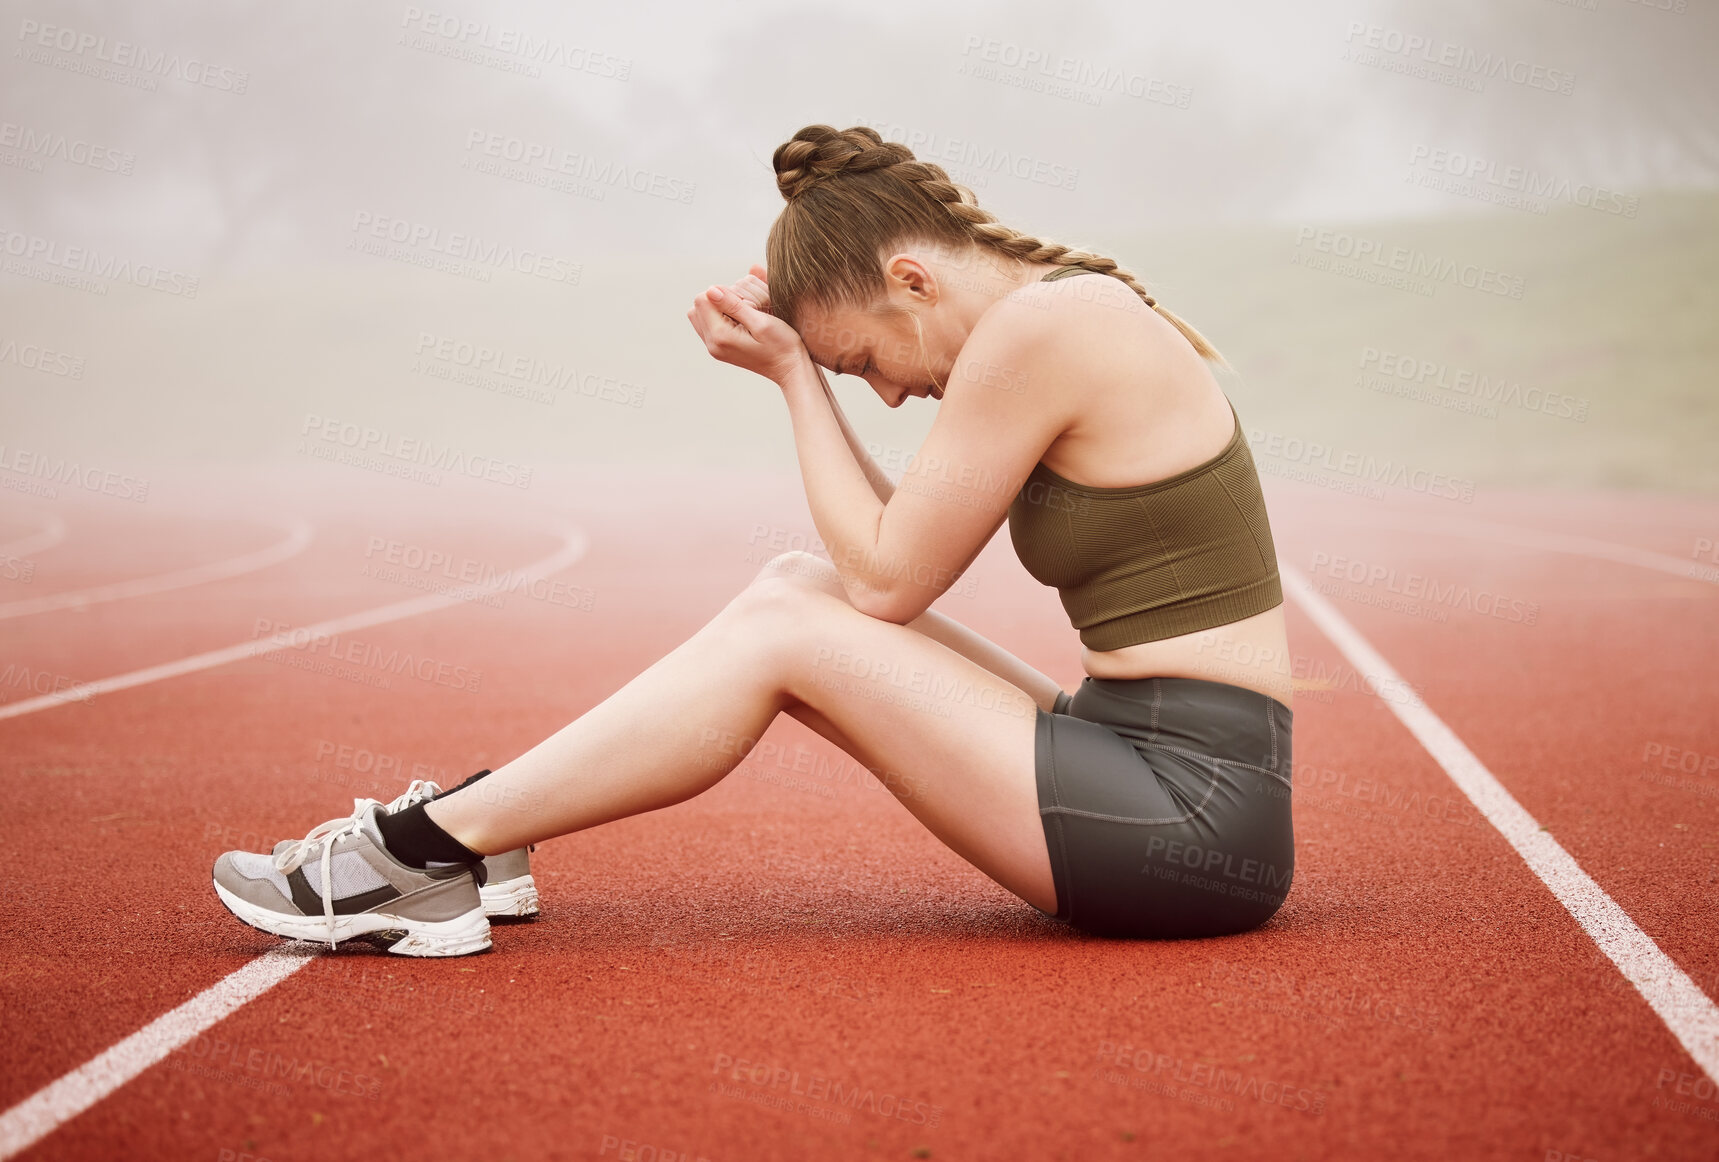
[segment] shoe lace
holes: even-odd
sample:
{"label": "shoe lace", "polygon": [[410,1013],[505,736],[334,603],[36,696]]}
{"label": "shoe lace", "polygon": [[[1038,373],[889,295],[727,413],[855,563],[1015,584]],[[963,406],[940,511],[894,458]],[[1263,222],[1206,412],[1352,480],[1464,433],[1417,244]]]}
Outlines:
{"label": "shoe lace", "polygon": [[360,833],[364,813],[359,804],[381,805],[374,800],[355,800],[355,810],[352,816],[327,821],[316,826],[305,836],[274,855],[274,867],[284,875],[299,869],[316,848],[320,847],[321,896],[331,950],[336,948],[334,903],[332,897],[331,859],[337,842],[341,837]]}
{"label": "shoe lace", "polygon": [[439,794],[441,789],[434,781],[414,779],[405,791],[385,805],[373,798],[355,798],[352,812],[349,816],[324,822],[274,856],[274,867],[284,875],[297,870],[319,845],[322,850],[320,865],[323,908],[331,950],[336,947],[334,906],[331,894],[331,859],[336,842],[342,837],[359,832],[362,819],[372,807],[391,813]]}
{"label": "shoe lace", "polygon": [[[403,793],[383,807],[389,813],[411,806],[421,799],[429,799],[441,793],[441,789],[435,781],[414,779]],[[355,800],[355,812],[361,802],[368,802],[372,800]]]}

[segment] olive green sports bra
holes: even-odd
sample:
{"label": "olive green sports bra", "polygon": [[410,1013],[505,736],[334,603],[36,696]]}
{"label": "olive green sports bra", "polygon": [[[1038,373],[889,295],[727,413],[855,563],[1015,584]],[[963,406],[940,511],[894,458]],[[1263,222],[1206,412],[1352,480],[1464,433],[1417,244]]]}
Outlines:
{"label": "olive green sports bra", "polygon": [[[1106,487],[1079,484],[1037,464],[1007,511],[1011,538],[1023,566],[1040,583],[1055,587],[1084,647],[1103,652],[1207,629],[1260,613],[1283,603],[1274,546],[1255,465],[1236,414],[1235,431],[1226,447],[1210,460],[1162,480],[1141,485]],[[1045,278],[1096,272],[1065,266]]]}

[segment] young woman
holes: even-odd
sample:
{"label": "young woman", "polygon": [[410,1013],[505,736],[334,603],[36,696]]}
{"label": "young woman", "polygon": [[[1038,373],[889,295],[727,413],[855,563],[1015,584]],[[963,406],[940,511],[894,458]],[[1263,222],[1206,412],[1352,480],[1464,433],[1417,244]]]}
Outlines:
{"label": "young woman", "polygon": [[[1235,411],[1205,364],[1218,353],[1109,258],[1029,237],[999,223],[942,170],[868,129],[811,125],[775,150],[773,167],[787,205],[767,237],[767,267],[698,296],[687,316],[713,356],[773,381],[789,411],[809,506],[830,560],[799,552],[776,557],[703,628],[601,703],[512,762],[447,791],[416,785],[387,807],[370,800],[268,856],[228,852],[214,869],[220,899],[247,923],[281,935],[331,941],[368,936],[408,955],[458,955],[490,946],[482,888],[501,873],[508,888],[489,911],[519,911],[525,846],[690,798],[718,782],[743,756],[711,739],[758,739],[781,712],[795,717],[869,768],[909,777],[905,807],[959,855],[1040,911],[1097,935],[1184,938],[1246,931],[1272,917],[1288,891],[1293,868],[1288,654],[1275,554],[1257,475]],[[1006,520],[1020,560],[1037,580],[1056,587],[1080,640],[1084,677],[1075,694],[929,605],[957,579]],[[914,395],[943,401],[919,454],[893,486],[850,429],[820,368],[863,377],[891,408]]]}

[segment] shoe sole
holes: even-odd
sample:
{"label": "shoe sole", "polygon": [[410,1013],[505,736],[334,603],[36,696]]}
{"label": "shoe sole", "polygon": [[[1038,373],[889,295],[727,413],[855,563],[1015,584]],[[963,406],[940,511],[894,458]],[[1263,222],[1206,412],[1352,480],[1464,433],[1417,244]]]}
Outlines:
{"label": "shoe sole", "polygon": [[[417,957],[456,957],[491,949],[490,928],[486,914],[476,909],[452,920],[437,922],[419,920],[381,912],[370,912],[335,916],[333,940],[337,943],[354,938],[377,944],[393,954]],[[255,929],[281,937],[326,944],[330,939],[325,916],[294,916],[270,911],[245,901],[212,880],[220,901],[234,916]]]}
{"label": "shoe sole", "polygon": [[535,916],[539,914],[539,893],[532,876],[528,874],[517,878],[486,885],[480,891],[486,917]]}

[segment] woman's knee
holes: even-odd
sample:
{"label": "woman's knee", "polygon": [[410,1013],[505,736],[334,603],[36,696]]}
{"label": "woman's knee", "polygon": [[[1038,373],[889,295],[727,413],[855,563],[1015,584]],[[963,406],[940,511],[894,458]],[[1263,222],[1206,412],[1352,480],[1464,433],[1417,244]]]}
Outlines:
{"label": "woman's knee", "polygon": [[[766,565],[757,576],[728,603],[723,612],[728,620],[745,624],[748,635],[778,637],[808,630],[835,609],[834,599],[841,597],[839,580],[835,582],[835,594],[798,570],[798,562],[788,562],[782,567],[776,567],[784,558],[797,554],[784,554]],[[798,554],[814,562],[820,560],[808,554]]]}
{"label": "woman's knee", "polygon": [[784,580],[802,587],[816,589],[847,601],[846,592],[837,569],[831,562],[804,550],[792,550],[778,555],[767,562],[753,579],[748,588],[773,580]]}

